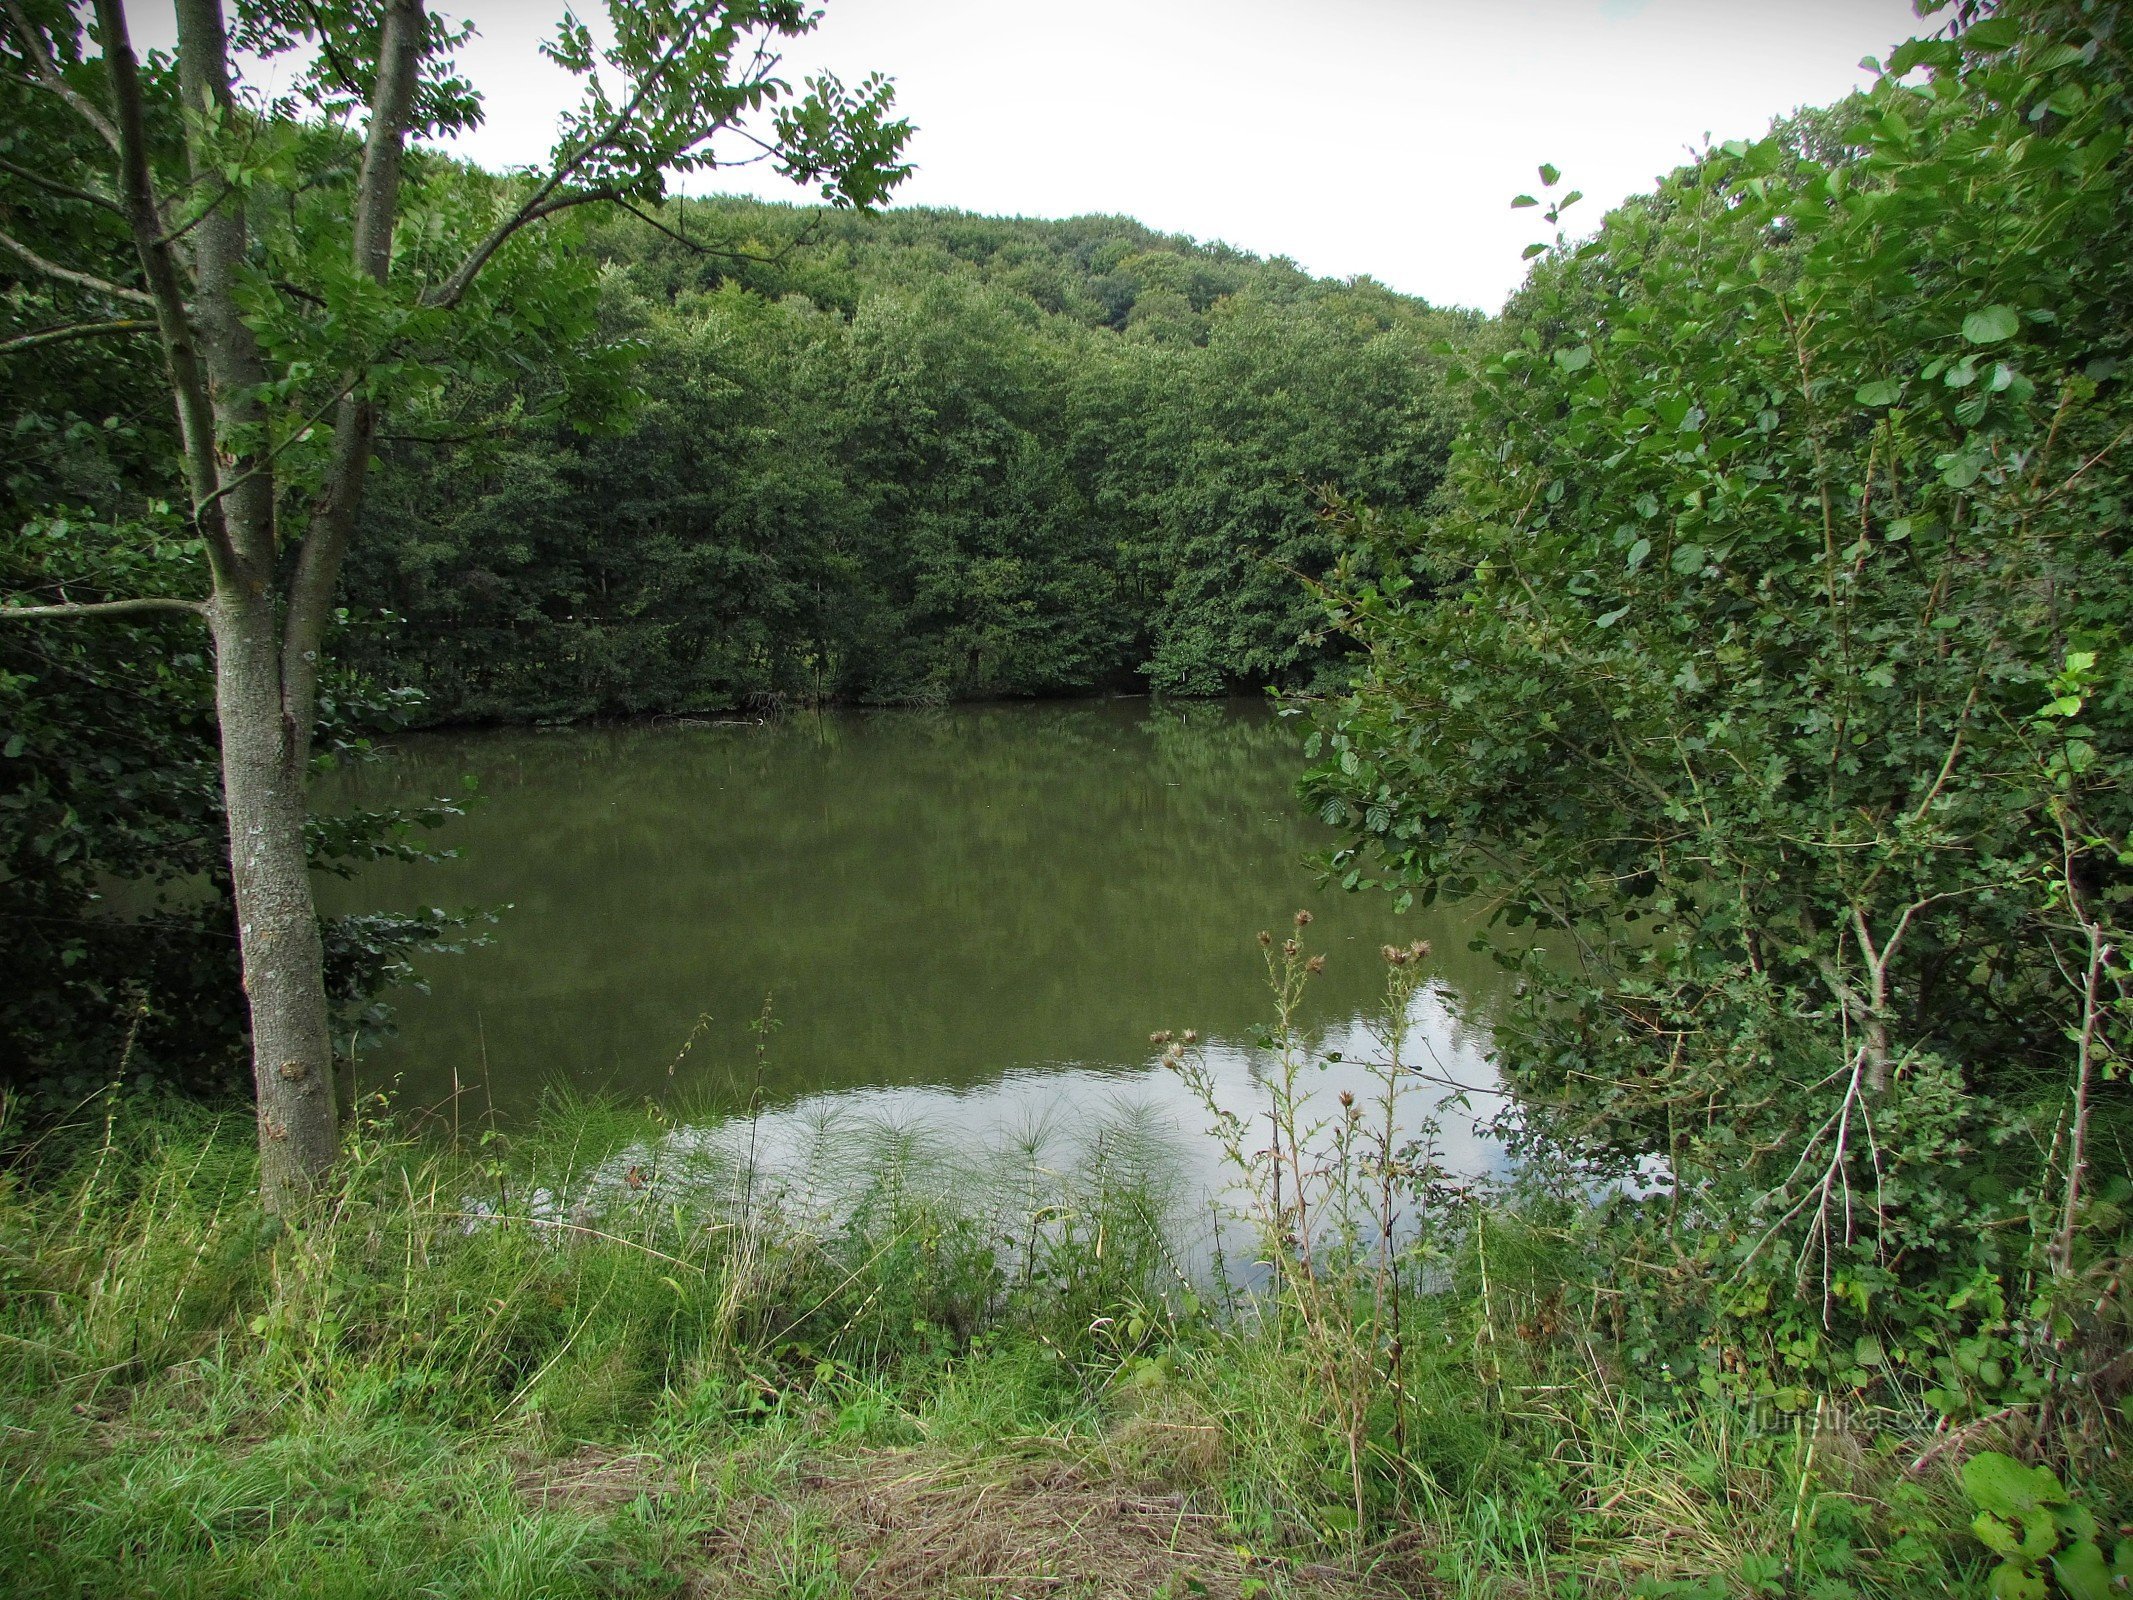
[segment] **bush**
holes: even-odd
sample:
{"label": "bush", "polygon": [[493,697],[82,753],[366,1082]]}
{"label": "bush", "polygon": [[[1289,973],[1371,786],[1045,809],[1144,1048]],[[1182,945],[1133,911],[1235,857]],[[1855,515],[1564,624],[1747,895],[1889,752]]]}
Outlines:
{"label": "bush", "polygon": [[1354,546],[1330,592],[1335,618],[1370,650],[1368,670],[1322,721],[1306,790],[1352,837],[1333,870],[1416,899],[1485,894],[1521,942],[1522,1005],[1497,1034],[1529,1107],[1527,1129],[1617,1180],[1664,1170],[1672,1183],[1618,1200],[1625,1254],[1642,1268],[1653,1350],[1708,1388],[1806,1403],[1813,1389],[1900,1394],[1961,1419],[2001,1410],[2098,1423],[2126,1337],[2128,938],[2133,810],[2133,528],[2127,520],[2128,160],[2127,15],[2115,7],[2023,0],[1956,36],[1904,45],[1870,94],[1705,155],[1540,264],[1507,315],[1504,352],[1466,374],[1474,414],[1435,516],[1411,525],[1351,509]]}

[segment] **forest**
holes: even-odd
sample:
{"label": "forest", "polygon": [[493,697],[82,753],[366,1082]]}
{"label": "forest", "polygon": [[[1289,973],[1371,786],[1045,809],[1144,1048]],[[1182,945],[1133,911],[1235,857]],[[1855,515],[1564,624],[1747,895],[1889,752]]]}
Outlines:
{"label": "forest", "polygon": [[[624,216],[587,243],[603,266],[599,310],[606,336],[638,347],[641,405],[621,431],[588,439],[561,420],[536,425],[474,460],[413,444],[387,452],[365,510],[376,527],[348,575],[350,609],[386,609],[414,625],[349,658],[425,693],[425,715],[449,720],[608,716],[841,701],[890,703],[1136,688],[1199,695],[1270,684],[1309,686],[1334,652],[1303,578],[1323,577],[1334,554],[1319,491],[1336,481],[1393,509],[1419,510],[1438,482],[1450,437],[1442,369],[1479,319],[1435,310],[1367,282],[1315,282],[1290,265],[1155,235],[1121,218],[1024,223],[911,210],[870,217],[742,202],[673,202],[659,230]],[[443,400],[433,432],[535,400],[536,381]],[[706,472],[703,440],[718,440],[717,471]]]}
{"label": "forest", "polygon": [[[1534,221],[1524,285],[1491,317],[1104,216],[1016,220],[894,205],[916,140],[885,79],[772,81],[765,48],[815,25],[783,0],[623,6],[550,46],[584,91],[545,172],[491,174],[433,148],[480,113],[451,25],[414,0],[181,0],[176,53],[135,51],[119,0],[7,6],[0,28],[0,361],[7,376],[0,590],[0,1425],[23,1466],[0,1485],[0,1574],[31,1593],[935,1596],[1930,1596],[2097,1600],[2133,1586],[2133,1152],[2133,674],[2133,401],[2133,18],[2110,0],[1930,4],[1853,97],[1715,145],[1598,218],[1553,164],[1507,204]],[[1078,1042],[939,1085],[941,1123],[811,1121],[774,993],[717,1023],[691,972],[763,968],[731,896],[779,922],[771,987],[893,996],[806,1039],[843,1090],[929,1077],[907,1041],[976,1058],[1032,1016]],[[499,1116],[491,1039],[611,1049],[583,999],[609,943],[616,989],[679,988],[641,1096],[577,1082]],[[514,938],[508,1007],[452,1059],[442,1107],[357,1077],[358,1058]],[[952,1121],[1034,1062],[1158,1085],[1160,1115],[1080,1086],[1061,1127]],[[1263,873],[1287,909],[1237,955],[1265,984],[1249,1026],[1192,979],[1200,916],[1249,916]],[[671,192],[741,135],[821,195],[814,205]],[[470,838],[524,906],[434,910]],[[684,1081],[716,1055],[743,1086],[706,1111]],[[495,793],[430,781],[487,751]],[[288,58],[272,98],[243,73]]]}

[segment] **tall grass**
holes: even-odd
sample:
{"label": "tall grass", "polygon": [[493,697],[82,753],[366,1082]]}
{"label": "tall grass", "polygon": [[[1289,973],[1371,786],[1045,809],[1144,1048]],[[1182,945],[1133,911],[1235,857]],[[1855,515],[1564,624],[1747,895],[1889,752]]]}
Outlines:
{"label": "tall grass", "polygon": [[[752,1125],[680,1126],[652,1111],[558,1101],[528,1129],[426,1139],[367,1102],[330,1190],[286,1225],[258,1213],[249,1117],[115,1103],[72,1132],[13,1142],[0,1197],[0,1589],[73,1594],[863,1595],[1261,1593],[1938,1595],[1974,1582],[1980,1557],[1941,1465],[1915,1475],[1901,1417],[1760,1414],[1666,1386],[1623,1334],[1588,1207],[1532,1191],[1481,1197],[1447,1184],[1399,1106],[1412,1087],[1403,1026],[1427,952],[1391,951],[1373,1094],[1322,1106],[1295,1011],[1313,970],[1300,926],[1268,953],[1275,1012],[1263,1103],[1225,1108],[1184,1035],[1166,1046],[1232,1153],[1234,1224],[1212,1257],[1195,1248],[1172,1135],[1124,1109],[1083,1130],[1033,1123],[984,1152],[942,1150],[919,1128],[825,1120],[773,1153]],[[1045,1516],[1073,1535],[1012,1541]]]}

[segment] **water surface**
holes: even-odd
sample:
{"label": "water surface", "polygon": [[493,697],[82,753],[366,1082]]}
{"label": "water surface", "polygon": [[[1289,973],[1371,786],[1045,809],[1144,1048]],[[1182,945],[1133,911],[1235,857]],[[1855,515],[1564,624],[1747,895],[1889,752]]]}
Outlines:
{"label": "water surface", "polygon": [[[361,1049],[360,1085],[396,1082],[404,1101],[521,1116],[550,1085],[663,1102],[699,1119],[757,1104],[769,1146],[834,1112],[898,1121],[951,1142],[993,1139],[1040,1122],[1072,1130],[1127,1104],[1190,1135],[1206,1120],[1157,1065],[1152,1030],[1193,1028],[1237,1108],[1261,1094],[1268,1053],[1255,1042],[1272,1015],[1257,932],[1286,933],[1299,907],[1314,915],[1305,939],[1329,959],[1303,1013],[1319,1045],[1360,1059],[1372,1050],[1365,1023],[1382,990],[1381,944],[1431,938],[1433,985],[1416,1000],[1417,1056],[1435,1075],[1488,1088],[1486,1020],[1502,979],[1451,913],[1393,915],[1386,899],[1319,888],[1305,858],[1333,840],[1295,801],[1299,729],[1258,705],[1125,700],[806,715],[775,723],[430,734],[405,740],[333,796],[375,804],[453,793],[472,774],[484,799],[440,836],[461,858],[441,865],[382,864],[321,888],[329,910],[500,907],[485,947],[424,963],[431,992],[401,998],[399,1036]],[[1489,1096],[1444,1120],[1448,1158],[1471,1171],[1498,1164],[1472,1120],[1496,1109]],[[1326,1093],[1361,1084],[1357,1068],[1337,1065],[1319,1079]],[[773,1020],[759,1069],[751,1029],[767,999]]]}

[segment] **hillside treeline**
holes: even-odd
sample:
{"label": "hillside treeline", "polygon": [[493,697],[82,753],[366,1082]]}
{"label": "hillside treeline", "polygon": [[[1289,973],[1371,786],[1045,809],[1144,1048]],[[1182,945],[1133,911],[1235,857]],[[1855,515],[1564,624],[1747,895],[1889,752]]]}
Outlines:
{"label": "hillside treeline", "polygon": [[[602,309],[613,337],[635,352],[643,401],[620,431],[576,432],[564,407],[543,419],[545,373],[528,373],[521,393],[453,393],[391,445],[371,496],[348,599],[357,613],[388,611],[414,626],[372,630],[356,657],[379,677],[420,686],[433,719],[518,720],[840,700],[917,701],[1147,687],[1190,694],[1313,680],[1326,658],[1317,604],[1298,576],[1321,576],[1334,555],[1319,492],[1329,484],[1395,508],[1419,509],[1436,485],[1449,441],[1439,352],[1476,324],[1372,284],[1316,281],[1289,264],[1168,237],[1115,217],[1039,223],[913,210],[876,217],[717,199],[671,204],[656,222],[621,215],[585,242],[606,263]],[[512,420],[500,440],[477,437],[498,414]]]}

